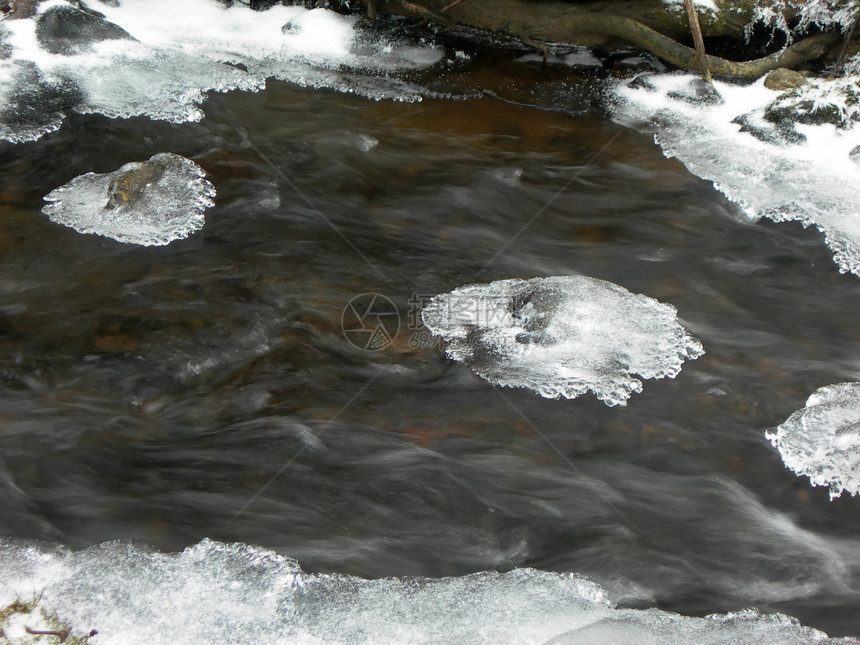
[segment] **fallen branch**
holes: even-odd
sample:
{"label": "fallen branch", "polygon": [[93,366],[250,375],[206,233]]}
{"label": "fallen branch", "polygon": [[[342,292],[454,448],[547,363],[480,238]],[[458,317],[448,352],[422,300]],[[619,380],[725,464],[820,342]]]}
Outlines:
{"label": "fallen branch", "polygon": [[[591,33],[600,33],[621,38],[653,54],[662,60],[682,69],[691,70],[702,70],[698,64],[696,51],[677,42],[631,19],[614,16],[592,15],[580,21],[580,27]],[[707,64],[712,74],[741,77],[758,77],[769,71],[781,67],[794,68],[806,62],[818,59],[828,52],[839,39],[839,35],[835,33],[822,33],[806,38],[779,52],[754,60],[737,62],[710,55],[706,56]]]}
{"label": "fallen branch", "polygon": [[[625,41],[640,48],[681,69],[701,71],[702,65],[698,63],[696,51],[632,18],[616,15],[583,10],[569,3],[514,0],[471,1],[460,3],[426,1],[420,4],[398,0],[378,0],[377,5],[381,13],[404,15],[403,9],[408,7],[413,17],[428,18],[443,26],[454,23],[517,37],[524,41],[582,43],[589,36],[608,37]],[[795,68],[803,63],[818,59],[829,51],[839,38],[837,33],[825,33],[811,36],[779,52],[756,60],[737,62],[710,55],[704,57],[712,75],[757,77],[778,67]],[[446,16],[439,20],[437,5],[450,7],[450,19]]]}

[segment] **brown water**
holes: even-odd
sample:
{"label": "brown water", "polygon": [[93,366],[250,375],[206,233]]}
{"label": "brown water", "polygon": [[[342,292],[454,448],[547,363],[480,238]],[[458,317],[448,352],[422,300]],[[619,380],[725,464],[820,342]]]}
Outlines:
{"label": "brown water", "polygon": [[[71,115],[61,131],[29,145],[0,144],[0,484],[4,501],[0,535],[49,540],[78,547],[126,537],[175,551],[207,537],[262,545],[297,558],[305,569],[377,576],[417,574],[438,576],[523,566],[588,574],[631,607],[654,605],[694,615],[749,606],[788,613],[833,635],[860,633],[857,605],[860,516],[855,498],[834,500],[786,470],[762,432],[788,418],[818,386],[858,379],[860,281],[838,274],[819,234],[799,226],[744,222],[736,206],[660,152],[649,138],[612,124],[595,107],[600,82],[533,67],[478,63],[444,81],[559,110],[555,112],[504,103],[491,97],[400,104],[272,83],[264,93],[212,96],[202,123],[183,125]],[[708,353],[671,380],[647,382],[626,408],[608,408],[591,397],[553,402],[522,390],[500,390],[474,376],[411,326],[415,296],[440,293],[469,282],[570,274],[598,277],[672,304]],[[219,194],[202,232],[163,248],[133,247],[59,227],[40,214],[41,196],[85,171],[105,172],[165,150],[192,158],[206,169]],[[352,297],[371,292],[389,297],[401,313],[400,333],[378,353],[359,350],[342,334],[341,314]],[[579,104],[557,98],[560,82],[581,92]],[[568,188],[523,230],[523,226],[574,177]]]}

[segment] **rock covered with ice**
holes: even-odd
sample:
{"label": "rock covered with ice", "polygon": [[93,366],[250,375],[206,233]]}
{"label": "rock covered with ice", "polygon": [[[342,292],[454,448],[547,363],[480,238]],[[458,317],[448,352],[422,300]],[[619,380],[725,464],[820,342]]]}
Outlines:
{"label": "rock covered with ice", "polygon": [[149,246],[165,245],[175,240],[184,238],[200,229],[204,224],[204,211],[214,205],[215,189],[205,178],[205,172],[193,161],[172,153],[160,153],[143,162],[132,162],[124,165],[116,171],[104,174],[89,173],[79,176],[45,196],[44,200],[49,203],[41,210],[54,222],[70,227],[81,233],[101,235],[120,242]]}
{"label": "rock covered with ice", "polygon": [[67,4],[56,4],[40,12],[36,21],[36,37],[41,48],[53,54],[68,54],[89,49],[95,43],[108,40],[134,40],[123,28],[100,17]]}
{"label": "rock covered with ice", "polygon": [[26,594],[36,590],[64,621],[79,629],[97,628],[99,645],[187,645],[203,643],[233,643],[239,645],[311,643],[366,643],[395,644],[452,643],[619,645],[626,643],[672,645],[785,645],[848,642],[801,625],[796,620],[780,614],[760,614],[754,610],[692,618],[658,610],[618,609],[600,586],[577,574],[518,569],[504,573],[484,572],[460,577],[363,579],[346,575],[306,574],[295,561],[259,547],[206,540],[179,553],[164,553],[118,540],[77,552],[0,538],[0,606],[15,599],[15,592]]}
{"label": "rock covered with ice", "polygon": [[591,391],[608,405],[625,405],[631,394],[643,390],[640,378],[653,379],[677,376],[685,359],[695,359],[704,353],[701,343],[687,332],[678,321],[676,308],[646,296],[632,293],[613,283],[582,276],[560,276],[526,280],[514,279],[465,286],[433,298],[422,311],[422,320],[428,329],[448,342],[446,350],[449,357],[462,362],[491,383],[505,386],[529,388],[548,398],[574,398]]}
{"label": "rock covered with ice", "polygon": [[0,60],[0,139],[16,143],[36,140],[45,134],[59,129],[65,117],[64,110],[79,103],[82,97],[80,87],[64,78],[46,79],[33,62],[11,59]]}
{"label": "rock covered with ice", "polygon": [[829,486],[831,500],[846,492],[855,495],[860,491],[860,383],[848,382],[822,387],[810,396],[804,408],[794,413],[782,424],[765,435],[777,447],[786,466],[799,475],[808,476],[813,486]]}
{"label": "rock covered with ice", "polygon": [[[712,101],[690,100],[696,76],[680,74],[645,75],[615,84],[610,107],[612,118],[618,123],[653,134],[667,156],[677,158],[694,174],[711,181],[751,219],[767,217],[777,221],[797,220],[805,226],[814,225],[823,232],[841,272],[860,273],[860,193],[855,188],[860,180],[860,166],[852,160],[851,152],[860,144],[860,128],[840,127],[831,123],[792,123],[768,120],[768,108],[780,97],[780,93],[764,87],[764,79],[745,85],[713,81],[720,100]],[[797,90],[805,105],[817,91],[820,101],[833,101],[841,93],[820,82],[814,82]],[[831,106],[831,110],[850,116],[852,107]]]}
{"label": "rock covered with ice", "polygon": [[[40,4],[33,17],[5,21],[0,30],[0,139],[15,142],[32,140],[58,128],[66,110],[103,114],[112,118],[142,116],[178,123],[198,120],[204,116],[200,108],[208,92],[263,89],[267,78],[276,78],[305,86],[332,88],[379,98],[420,100],[418,88],[396,77],[397,72],[430,66],[442,59],[443,50],[421,43],[394,42],[362,30],[355,18],[326,10],[278,5],[260,13],[238,2],[229,8],[217,0],[125,0],[121,3],[89,2],[104,18],[83,12],[63,0],[49,0]],[[40,99],[41,94],[62,96],[62,101]],[[29,112],[22,123],[21,110]]]}
{"label": "rock covered with ice", "polygon": [[860,97],[860,77],[851,76],[831,79],[811,79],[804,85],[790,92],[786,92],[769,105],[765,116],[772,121],[788,120],[803,123],[832,123],[843,128],[852,128],[860,118],[860,107],[857,102]]}

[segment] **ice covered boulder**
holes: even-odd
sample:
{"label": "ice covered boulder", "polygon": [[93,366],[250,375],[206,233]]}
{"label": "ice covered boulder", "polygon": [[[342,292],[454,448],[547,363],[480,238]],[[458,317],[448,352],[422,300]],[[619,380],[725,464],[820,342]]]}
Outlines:
{"label": "ice covered boulder", "polygon": [[3,60],[0,55],[0,138],[14,143],[35,140],[47,133],[58,129],[65,117],[65,110],[80,103],[83,97],[81,90],[74,82],[60,76],[47,81],[36,65],[30,61],[14,60]]}
{"label": "ice covered boulder", "polygon": [[483,378],[497,385],[530,388],[546,398],[574,398],[590,391],[608,405],[625,405],[631,394],[642,391],[641,378],[654,379],[677,376],[685,359],[695,359],[704,353],[701,343],[689,334],[678,321],[676,308],[646,296],[632,293],[616,284],[583,276],[560,276],[526,280],[514,279],[465,286],[433,298],[422,311],[422,320],[428,329],[448,342],[446,352],[450,358],[463,362]]}
{"label": "ice covered boulder", "polygon": [[215,189],[205,178],[205,172],[193,161],[172,153],[158,153],[147,161],[125,164],[115,172],[103,174],[88,173],[49,193],[44,199],[48,203],[42,210],[52,221],[72,228],[79,232],[101,235],[121,242],[148,246],[169,244],[172,240],[182,239],[203,227],[204,211],[214,204]]}
{"label": "ice covered boulder", "polygon": [[845,491],[855,496],[860,490],[860,383],[849,382],[822,387],[809,397],[804,408],[794,413],[783,423],[776,428],[766,433],[767,438],[777,447],[786,466],[799,475],[808,476],[813,486],[829,486],[831,499],[838,497]]}
{"label": "ice covered boulder", "polygon": [[134,40],[130,34],[121,27],[98,16],[68,5],[56,5],[48,8],[39,15],[36,21],[36,31],[37,39],[41,47],[52,54],[67,54],[87,49],[94,43],[106,40]]}

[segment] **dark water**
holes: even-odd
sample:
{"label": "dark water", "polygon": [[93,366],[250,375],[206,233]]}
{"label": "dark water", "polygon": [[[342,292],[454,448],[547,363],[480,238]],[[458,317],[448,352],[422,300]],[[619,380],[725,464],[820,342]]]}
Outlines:
{"label": "dark water", "polygon": [[[784,611],[833,635],[859,634],[860,502],[849,497],[835,501],[786,470],[762,431],[783,421],[819,386],[858,378],[860,280],[838,274],[819,234],[795,225],[744,222],[736,207],[641,135],[552,96],[559,80],[534,67],[502,68],[476,66],[455,81],[519,100],[547,101],[568,113],[554,113],[483,98],[398,104],[271,83],[266,93],[212,96],[202,123],[178,126],[71,114],[61,131],[29,145],[0,144],[0,484],[4,501],[0,535],[44,539],[78,548],[116,538],[133,538],[166,550],[179,550],[204,538],[259,544],[297,558],[308,571],[336,571],[369,577],[415,574],[439,576],[523,566],[588,574],[629,606],[656,606],[694,615],[746,607]],[[469,282],[568,274],[588,274],[672,304],[708,353],[671,380],[647,382],[626,408],[608,408],[592,397],[552,402],[527,391],[494,389],[412,329],[415,296],[440,293]],[[42,195],[85,171],[105,172],[165,150],[192,158],[206,169],[219,194],[202,232],[163,248],[135,248],[54,225],[39,213]],[[358,350],[342,334],[341,313],[353,296],[382,293],[398,306],[402,328],[392,344],[377,353]],[[520,230],[575,175],[568,188],[525,230]],[[566,79],[569,86],[592,86],[590,79]]]}

